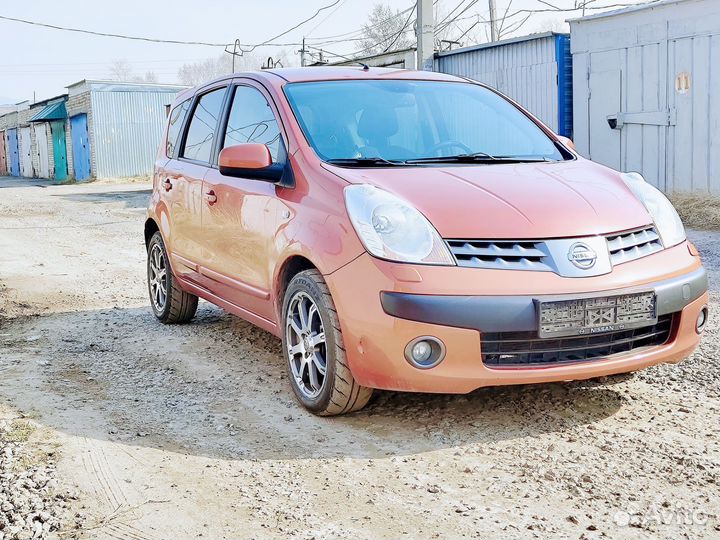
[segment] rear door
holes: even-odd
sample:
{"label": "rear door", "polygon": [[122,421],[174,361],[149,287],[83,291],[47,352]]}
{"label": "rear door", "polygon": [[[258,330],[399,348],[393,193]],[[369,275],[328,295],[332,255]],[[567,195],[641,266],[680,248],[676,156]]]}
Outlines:
{"label": "rear door", "polygon": [[[254,179],[223,176],[216,167],[212,167],[206,175],[203,190],[206,198],[203,202],[203,234],[206,244],[203,273],[209,278],[209,286],[213,293],[248,311],[267,320],[274,320],[274,310],[270,300],[272,258],[270,253],[277,226],[274,201],[276,186],[272,183]],[[284,145],[276,113],[263,89],[251,81],[241,80],[231,91],[229,111],[226,124],[218,141],[217,154],[223,147],[250,142],[267,144],[274,162],[284,157]]]}
{"label": "rear door", "polygon": [[[203,282],[198,270],[203,254],[203,242],[201,225],[202,193],[202,182],[210,163],[220,116],[224,103],[227,86],[222,85],[206,89],[187,104],[189,115],[185,122],[184,136],[180,140],[180,144],[170,149],[173,155],[164,168],[159,170],[160,196],[165,206],[169,221],[168,234],[166,240],[174,272],[184,278],[197,282]],[[177,111],[173,110],[171,116]]]}

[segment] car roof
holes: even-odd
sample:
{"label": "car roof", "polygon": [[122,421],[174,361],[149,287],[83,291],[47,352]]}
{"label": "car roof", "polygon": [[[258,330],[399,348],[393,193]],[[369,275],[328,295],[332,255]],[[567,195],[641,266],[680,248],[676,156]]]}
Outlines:
{"label": "car roof", "polygon": [[290,68],[284,68],[243,72],[239,72],[217,78],[182,92],[176,97],[176,104],[195,94],[198,90],[218,82],[232,79],[245,77],[264,82],[272,86],[281,86],[286,83],[339,80],[376,80],[380,79],[389,80],[419,80],[465,82],[462,78],[442,73],[427,71],[411,70],[395,68],[384,68],[370,67],[366,69],[361,65],[356,66],[321,66]]}
{"label": "car roof", "polygon": [[353,79],[353,80],[374,79],[432,80],[451,81],[459,81],[463,79],[450,75],[429,71],[410,70],[395,68],[382,68],[370,67],[366,69],[361,65],[355,66],[324,66],[293,68],[285,68],[266,70],[256,73],[261,74],[270,73],[279,77],[288,82],[300,82]]}

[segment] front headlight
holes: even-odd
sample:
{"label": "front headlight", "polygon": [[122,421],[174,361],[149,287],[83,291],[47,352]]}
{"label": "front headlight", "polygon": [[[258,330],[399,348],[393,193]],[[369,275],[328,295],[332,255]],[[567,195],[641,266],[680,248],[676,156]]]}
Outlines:
{"label": "front headlight", "polygon": [[394,261],[423,264],[454,265],[454,259],[436,230],[424,216],[409,203],[392,194],[370,185],[350,185],[344,191],[347,210],[352,223],[357,233],[368,252],[377,257]]}
{"label": "front headlight", "polygon": [[686,239],[684,227],[676,210],[664,194],[659,190],[645,181],[638,172],[621,173],[622,179],[644,205],[651,216],[665,248],[671,247],[680,243]]}

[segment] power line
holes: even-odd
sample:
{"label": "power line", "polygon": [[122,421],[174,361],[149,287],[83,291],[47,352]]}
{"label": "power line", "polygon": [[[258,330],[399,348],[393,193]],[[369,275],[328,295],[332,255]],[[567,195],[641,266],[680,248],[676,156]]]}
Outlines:
{"label": "power line", "polygon": [[385,19],[378,21],[372,25],[364,26],[362,28],[340,34],[329,36],[323,36],[309,39],[318,40],[340,38],[361,33],[367,30],[375,28],[383,24],[401,16],[411,11],[414,11],[416,5],[414,2],[411,6]]}
{"label": "power line", "polygon": [[[435,33],[442,31],[451,24],[457,22],[458,18],[461,16],[476,4],[480,0],[471,0],[471,2],[466,6],[452,19],[451,19],[443,25],[441,24],[445,21],[448,20],[449,16],[446,17],[436,25]],[[455,8],[456,9],[461,6],[464,2],[464,0]]]}
{"label": "power line", "polygon": [[333,2],[317,9],[315,13],[311,16],[298,23],[294,26],[267,40],[254,46],[250,46],[250,49],[243,52],[252,52],[256,48],[268,44],[300,27],[301,26],[317,17],[321,12],[325,10],[333,7],[340,3],[343,0],[334,0]]}
{"label": "power line", "polygon": [[384,49],[383,53],[388,52],[397,42],[400,38],[405,32],[415,11],[416,5],[411,11],[402,27],[395,37],[395,39]]}
{"label": "power line", "polygon": [[[155,43],[202,46],[213,47],[227,47],[228,43],[163,39],[140,36],[97,31],[79,28],[57,25],[35,21],[2,15],[0,15],[0,20],[4,20],[29,25],[63,31],[89,35]],[[323,11],[338,4],[343,0],[334,0],[332,3],[320,8],[311,16],[292,27],[273,37],[258,44],[241,44],[241,46],[250,48],[249,52],[260,46],[296,46],[300,43],[271,43],[275,40],[289,33],[318,16]]]}
{"label": "power line", "polygon": [[170,40],[137,36],[109,33],[49,24],[6,16],[0,14],[0,19],[30,25],[71,32],[93,35],[103,37],[109,37],[132,40],[159,43],[206,46],[213,47],[226,47],[225,43],[216,43],[197,41]]}
{"label": "power line", "polygon": [[307,33],[305,37],[309,37],[312,32],[313,32],[333,15],[340,9],[345,2],[347,0],[341,0],[340,4],[325,17],[320,21]]}

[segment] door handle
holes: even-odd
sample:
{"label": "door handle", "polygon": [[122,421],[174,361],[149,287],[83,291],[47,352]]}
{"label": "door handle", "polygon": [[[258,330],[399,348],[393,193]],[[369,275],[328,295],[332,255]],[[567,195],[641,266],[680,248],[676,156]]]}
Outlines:
{"label": "door handle", "polygon": [[172,184],[170,180],[171,179],[165,179],[164,183],[163,181],[163,186],[166,192],[171,190],[172,188]]}
{"label": "door handle", "polygon": [[213,205],[217,202],[217,197],[214,191],[210,189],[205,195],[206,200],[208,204],[212,206]]}

